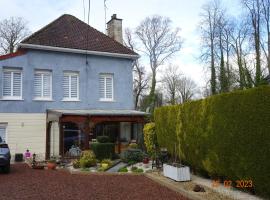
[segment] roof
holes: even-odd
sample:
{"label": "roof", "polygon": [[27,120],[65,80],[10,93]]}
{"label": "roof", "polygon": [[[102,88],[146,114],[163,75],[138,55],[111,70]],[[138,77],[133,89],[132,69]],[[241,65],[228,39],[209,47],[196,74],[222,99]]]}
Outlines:
{"label": "roof", "polygon": [[6,54],[4,55],[0,55],[0,60],[3,60],[11,58],[18,56],[24,55],[26,52],[25,50],[18,50],[17,52],[13,53]]}
{"label": "roof", "polygon": [[33,34],[21,42],[20,46],[22,49],[24,44],[25,46],[30,45],[53,47],[62,48],[100,52],[112,53],[119,54],[125,54],[129,55],[138,56],[138,54],[101,32],[90,26],[84,22],[75,17],[71,15],[64,14],[49,24]]}
{"label": "roof", "polygon": [[85,115],[102,116],[145,116],[149,114],[144,112],[133,110],[99,110],[95,109],[89,110],[63,110],[59,109],[61,110],[48,110],[48,112],[57,113],[57,114],[72,115]]}

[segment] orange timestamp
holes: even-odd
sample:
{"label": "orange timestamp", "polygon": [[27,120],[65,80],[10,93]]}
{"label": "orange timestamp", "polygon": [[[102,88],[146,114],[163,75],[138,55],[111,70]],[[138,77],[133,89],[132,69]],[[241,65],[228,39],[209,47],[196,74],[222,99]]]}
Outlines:
{"label": "orange timestamp", "polygon": [[236,181],[228,180],[224,180],[223,183],[219,180],[213,180],[212,183],[212,187],[218,187],[222,185],[227,188],[235,187],[238,188],[253,188],[253,184],[252,180],[234,180]]}

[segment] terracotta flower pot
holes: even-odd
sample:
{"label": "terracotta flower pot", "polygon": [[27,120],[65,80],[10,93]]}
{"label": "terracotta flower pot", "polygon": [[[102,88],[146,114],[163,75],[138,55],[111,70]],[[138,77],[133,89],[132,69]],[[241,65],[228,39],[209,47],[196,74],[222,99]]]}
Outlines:
{"label": "terracotta flower pot", "polygon": [[57,169],[56,168],[56,163],[48,162],[47,164],[47,168],[53,170]]}
{"label": "terracotta flower pot", "polygon": [[149,158],[145,157],[143,160],[143,162],[144,164],[148,164],[149,162]]}

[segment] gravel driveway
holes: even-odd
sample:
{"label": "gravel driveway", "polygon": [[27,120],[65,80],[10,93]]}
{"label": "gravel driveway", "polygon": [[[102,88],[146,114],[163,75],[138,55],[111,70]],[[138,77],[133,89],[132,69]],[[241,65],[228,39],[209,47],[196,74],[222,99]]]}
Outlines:
{"label": "gravel driveway", "polygon": [[145,199],[149,200],[154,199],[170,199],[187,200],[187,198],[183,197],[179,194],[167,188],[162,186],[143,176],[121,175],[72,175],[67,172],[63,171],[37,170],[30,169],[29,167],[24,164],[16,164],[11,166],[11,173],[7,175],[0,173],[0,199],[5,200],[74,200],[78,199],[82,200],[117,199],[126,199],[124,200],[133,199]]}

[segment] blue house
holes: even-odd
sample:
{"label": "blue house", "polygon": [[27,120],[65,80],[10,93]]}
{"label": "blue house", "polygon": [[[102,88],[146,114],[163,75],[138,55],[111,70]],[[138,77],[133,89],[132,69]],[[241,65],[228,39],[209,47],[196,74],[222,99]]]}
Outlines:
{"label": "blue house", "polygon": [[132,83],[133,62],[139,57],[136,53],[122,45],[122,20],[113,15],[107,26],[108,36],[102,33],[71,15],[63,15],[24,40],[20,43],[17,52],[0,56],[0,135],[10,146],[12,154],[23,153],[27,149],[41,157],[47,157],[60,155],[65,156],[73,144],[83,149],[88,149],[93,139],[100,135],[108,135],[116,145],[116,152],[120,152],[133,140],[139,141],[142,136],[142,129],[145,113],[134,110]]}

